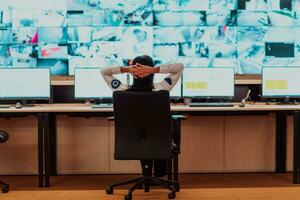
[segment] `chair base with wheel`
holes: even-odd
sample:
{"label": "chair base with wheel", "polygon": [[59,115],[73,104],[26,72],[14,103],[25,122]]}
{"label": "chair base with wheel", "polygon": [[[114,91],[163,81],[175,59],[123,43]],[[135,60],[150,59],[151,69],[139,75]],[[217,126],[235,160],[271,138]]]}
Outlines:
{"label": "chair base with wheel", "polygon": [[8,193],[9,191],[9,184],[5,183],[1,181],[0,180],[0,185],[2,185],[2,192],[4,193]]}
{"label": "chair base with wheel", "polygon": [[152,172],[151,173],[152,167],[144,166],[143,167],[143,176],[133,179],[129,179],[129,180],[113,184],[112,184],[106,189],[106,193],[109,194],[113,194],[113,191],[115,187],[124,185],[133,184],[131,188],[129,189],[127,194],[124,197],[125,200],[131,200],[132,198],[132,193],[137,189],[144,189],[145,193],[150,191],[150,186],[159,186],[166,189],[170,191],[169,195],[168,193],[168,198],[171,199],[175,199],[176,197],[177,188],[179,188],[179,183],[174,181],[166,180],[154,177],[151,176]]}
{"label": "chair base with wheel", "polygon": [[[7,141],[9,137],[9,134],[6,132],[2,130],[0,130],[0,143],[3,143]],[[1,181],[0,180],[0,184],[2,187],[2,191],[3,193],[7,193],[9,190],[9,186],[8,184]]]}

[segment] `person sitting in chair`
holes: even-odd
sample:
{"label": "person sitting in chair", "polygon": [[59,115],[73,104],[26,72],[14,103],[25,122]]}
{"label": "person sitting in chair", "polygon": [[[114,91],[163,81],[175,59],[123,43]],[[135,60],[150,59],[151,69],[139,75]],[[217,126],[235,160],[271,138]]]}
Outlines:
{"label": "person sitting in chair", "polygon": [[[147,55],[137,56],[139,57],[134,58],[130,66],[126,67],[115,67],[105,68],[101,70],[101,74],[108,85],[113,91],[123,91],[127,90],[132,91],[155,91],[164,90],[171,91],[176,84],[180,78],[184,67],[182,63],[165,64],[155,67],[153,61],[151,57]],[[154,162],[154,176],[159,177],[165,176],[167,172],[167,160],[141,160],[142,168],[145,166],[149,166],[152,168]],[[114,74],[119,74],[122,73],[130,73],[133,77],[133,81],[132,85],[125,84],[121,82],[121,81],[114,77]],[[155,72],[156,73],[169,74],[160,82],[154,83],[153,80]]]}

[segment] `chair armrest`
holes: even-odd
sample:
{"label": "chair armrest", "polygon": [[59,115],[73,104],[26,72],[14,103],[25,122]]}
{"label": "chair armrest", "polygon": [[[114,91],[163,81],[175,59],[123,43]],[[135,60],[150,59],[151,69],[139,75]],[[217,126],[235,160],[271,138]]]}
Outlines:
{"label": "chair armrest", "polygon": [[108,117],[107,120],[110,121],[114,121],[114,116],[110,117]]}
{"label": "chair armrest", "polygon": [[172,115],[172,120],[177,121],[186,120],[187,117],[183,115]]}

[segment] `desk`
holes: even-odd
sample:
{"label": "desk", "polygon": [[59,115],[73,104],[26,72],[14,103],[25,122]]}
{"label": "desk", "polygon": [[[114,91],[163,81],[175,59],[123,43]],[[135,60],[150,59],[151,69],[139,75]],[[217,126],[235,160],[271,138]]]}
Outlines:
{"label": "desk", "polygon": [[[286,114],[293,114],[294,120],[294,132],[293,155],[294,160],[293,171],[293,183],[300,183],[300,157],[297,155],[300,155],[300,106],[296,105],[266,105],[262,104],[248,105],[239,108],[237,104],[233,107],[190,107],[182,105],[172,105],[171,109],[173,113],[196,115],[234,115],[238,114],[247,115],[252,115],[266,113],[276,113],[276,172],[281,173],[286,171],[286,154]],[[48,104],[46,105],[37,105],[33,107],[18,109],[13,108],[0,110],[1,115],[12,114],[34,114],[38,116],[39,122],[38,124],[39,136],[38,144],[39,148],[39,175],[40,185],[42,180],[41,176],[44,177],[43,186],[49,186],[50,175],[56,175],[56,155],[55,117],[59,114],[65,114],[77,116],[112,116],[113,108],[104,108],[92,109],[89,105],[83,104]]]}
{"label": "desk", "polygon": [[45,185],[44,178],[46,174],[44,173],[48,170],[47,169],[45,169],[44,161],[45,163],[44,156],[44,144],[48,138],[44,138],[45,134],[46,126],[48,125],[47,116],[41,111],[43,110],[36,107],[35,108],[18,109],[13,108],[5,109],[0,109],[0,117],[8,118],[12,117],[16,117],[29,115],[33,115],[37,117],[38,133],[38,163],[37,161],[38,169],[38,183],[39,187],[43,187]]}

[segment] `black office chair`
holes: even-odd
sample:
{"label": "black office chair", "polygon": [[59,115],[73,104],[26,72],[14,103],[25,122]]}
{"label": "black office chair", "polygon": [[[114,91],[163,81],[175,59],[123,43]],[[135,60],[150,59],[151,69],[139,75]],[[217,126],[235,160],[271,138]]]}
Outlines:
{"label": "black office chair", "polygon": [[[0,130],[0,143],[3,143],[7,141],[9,137],[8,133],[4,131]],[[2,191],[3,193],[7,193],[9,190],[9,186],[8,184],[1,181],[0,180],[0,185],[2,185]]]}
{"label": "black office chair", "polygon": [[152,176],[152,165],[147,161],[154,160],[170,160],[172,156],[172,141],[171,118],[169,94],[169,91],[147,92],[118,91],[113,93],[115,130],[115,149],[114,156],[116,160],[142,160],[143,175],[141,177],[110,185],[108,189],[106,190],[107,194],[113,194],[113,188],[117,186],[129,184],[134,184],[129,190],[127,194],[124,196],[125,200],[132,200],[132,192],[137,189],[144,188],[145,192],[149,192],[149,186],[154,185],[160,186],[171,191],[168,195],[169,199],[174,199],[176,196],[176,192],[179,187],[179,183],[171,180],[164,180]]}

